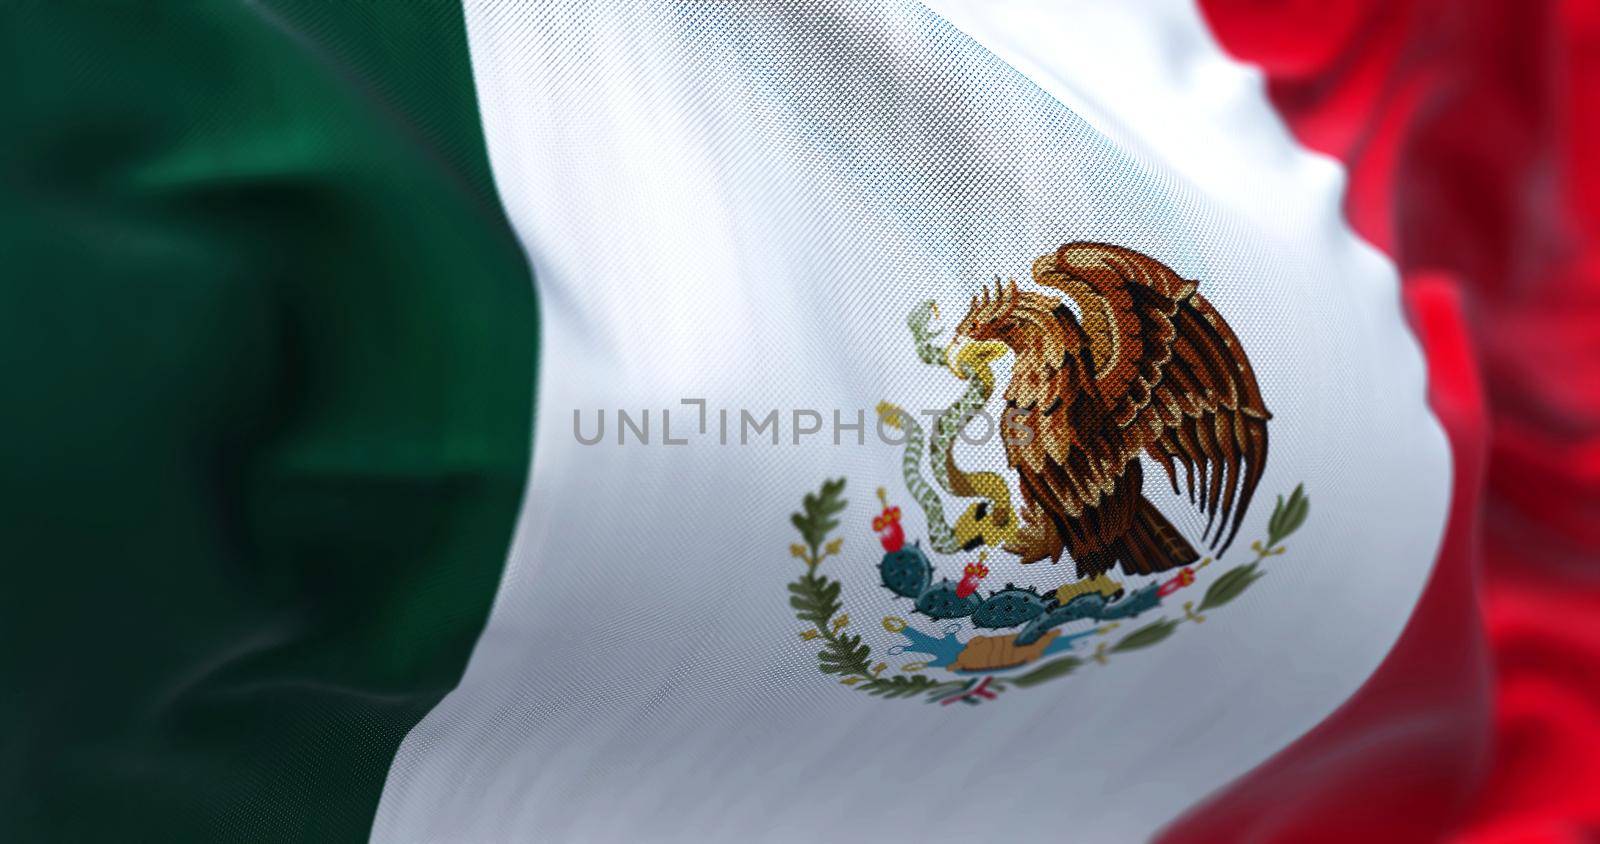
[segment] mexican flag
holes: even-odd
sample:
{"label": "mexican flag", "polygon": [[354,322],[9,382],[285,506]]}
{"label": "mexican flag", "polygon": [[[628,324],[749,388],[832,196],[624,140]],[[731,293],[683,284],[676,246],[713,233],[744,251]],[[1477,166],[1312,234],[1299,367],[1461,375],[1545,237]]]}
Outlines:
{"label": "mexican flag", "polygon": [[466,1],[375,4],[265,1],[191,8],[19,3],[4,11],[0,341],[10,385],[4,418],[5,675],[0,838],[11,840],[745,841],[750,840],[1578,840],[1600,827],[1595,624],[1600,413],[1593,101],[1600,19],[1576,5],[1523,10],[1438,4],[1051,3],[1028,0],[785,4]]}

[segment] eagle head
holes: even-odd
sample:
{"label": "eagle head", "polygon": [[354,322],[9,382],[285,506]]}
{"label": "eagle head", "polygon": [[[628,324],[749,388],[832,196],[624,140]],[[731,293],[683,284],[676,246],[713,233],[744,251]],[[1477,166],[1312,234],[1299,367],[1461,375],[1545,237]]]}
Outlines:
{"label": "eagle head", "polygon": [[988,374],[987,364],[1004,356],[1008,349],[1007,339],[1015,327],[1014,313],[1020,295],[1015,280],[1003,285],[997,277],[993,291],[985,288],[980,296],[973,296],[968,312],[959,325],[945,353],[945,362],[951,371],[962,380]]}

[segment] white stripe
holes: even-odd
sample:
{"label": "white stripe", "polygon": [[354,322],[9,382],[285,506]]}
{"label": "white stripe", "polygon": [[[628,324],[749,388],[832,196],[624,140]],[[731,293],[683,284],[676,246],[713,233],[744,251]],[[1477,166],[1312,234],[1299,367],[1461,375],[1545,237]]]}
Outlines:
{"label": "white stripe", "polygon": [[[1270,110],[1255,76],[1224,57],[1189,4],[934,3],[939,16],[918,5],[536,4],[469,2],[468,33],[491,160],[506,209],[532,257],[544,315],[533,475],[501,592],[463,682],[406,739],[392,767],[373,832],[377,840],[943,840],[1029,836],[1090,841],[1138,840],[1309,729],[1355,690],[1392,646],[1426,580],[1441,535],[1449,481],[1447,444],[1423,402],[1423,364],[1399,316],[1394,270],[1341,222],[1339,169],[1295,147]],[[924,297],[959,313],[972,289],[994,274],[1024,275],[1030,258],[1071,239],[1103,239],[1149,252],[1194,279],[1241,335],[1275,416],[1267,475],[1240,544],[1261,534],[1274,495],[1306,481],[1314,513],[1288,554],[1238,603],[1150,650],[970,709],[871,699],[821,677],[786,603],[790,510],[825,477],[850,477],[845,556],[825,564],[843,579],[855,629],[881,648],[877,618],[909,609],[876,586],[871,487],[896,484],[899,453],[883,446],[582,446],[573,439],[572,410],[672,408],[685,396],[732,408],[870,408],[881,399],[942,407],[956,388],[913,358],[903,316]],[[994,579],[1044,584],[1062,571],[997,559]],[[1191,512],[1160,498],[1181,529],[1199,534]],[[967,458],[1000,461],[998,446]]]}

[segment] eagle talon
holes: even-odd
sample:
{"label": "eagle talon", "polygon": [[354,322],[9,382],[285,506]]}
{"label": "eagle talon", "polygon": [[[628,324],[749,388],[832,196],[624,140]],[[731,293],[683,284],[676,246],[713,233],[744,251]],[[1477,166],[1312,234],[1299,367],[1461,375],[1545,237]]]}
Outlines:
{"label": "eagle talon", "polygon": [[1022,524],[1018,526],[1014,540],[1004,546],[1007,551],[1018,556],[1021,563],[1027,565],[1049,558],[1054,563],[1059,563],[1063,549],[1059,541],[1052,532],[1045,529],[1036,519],[1043,517],[1037,510],[1031,509],[1022,514]]}

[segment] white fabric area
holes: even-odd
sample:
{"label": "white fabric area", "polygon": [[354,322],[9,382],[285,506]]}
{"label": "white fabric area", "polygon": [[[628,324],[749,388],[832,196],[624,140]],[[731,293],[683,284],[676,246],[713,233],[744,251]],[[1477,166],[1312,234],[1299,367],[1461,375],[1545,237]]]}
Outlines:
{"label": "white fabric area", "polygon": [[[1188,3],[734,4],[526,3],[468,2],[467,24],[489,152],[505,207],[532,260],[543,314],[532,480],[495,607],[461,684],[409,734],[393,764],[373,831],[376,840],[413,841],[1140,839],[1312,727],[1353,693],[1393,645],[1435,561],[1451,474],[1445,439],[1425,405],[1422,359],[1400,316],[1394,269],[1341,222],[1339,168],[1296,147],[1267,105],[1257,76],[1223,56]],[[1103,240],[1143,251],[1195,280],[1240,336],[1274,417],[1265,478],[1226,565],[1249,560],[1276,498],[1305,482],[1311,518],[1242,598],[1159,644],[972,707],[873,698],[820,673],[784,586],[800,572],[789,515],[824,478],[848,477],[843,549],[821,572],[841,579],[852,627],[881,655],[895,639],[878,621],[911,608],[878,585],[874,487],[885,486],[905,511],[909,536],[926,534],[900,478],[900,449],[816,435],[791,445],[791,409],[867,411],[884,399],[921,409],[947,405],[964,385],[914,357],[904,318],[920,300],[936,299],[951,326],[980,285],[998,275],[1026,279],[1030,260],[1070,240]],[[780,410],[782,443],[717,444],[716,409]],[[1058,585],[1069,570],[991,553],[989,584]],[[1197,542],[1204,520],[1149,466],[1146,493]],[[651,410],[651,445],[616,445],[615,409]],[[587,447],[573,436],[574,409],[590,434],[597,410],[608,413],[607,440]],[[959,452],[965,466],[1003,468],[999,443]],[[698,435],[684,397],[708,400],[712,431]],[[687,446],[660,445],[662,407]],[[956,578],[968,556],[934,557],[942,575]]]}

